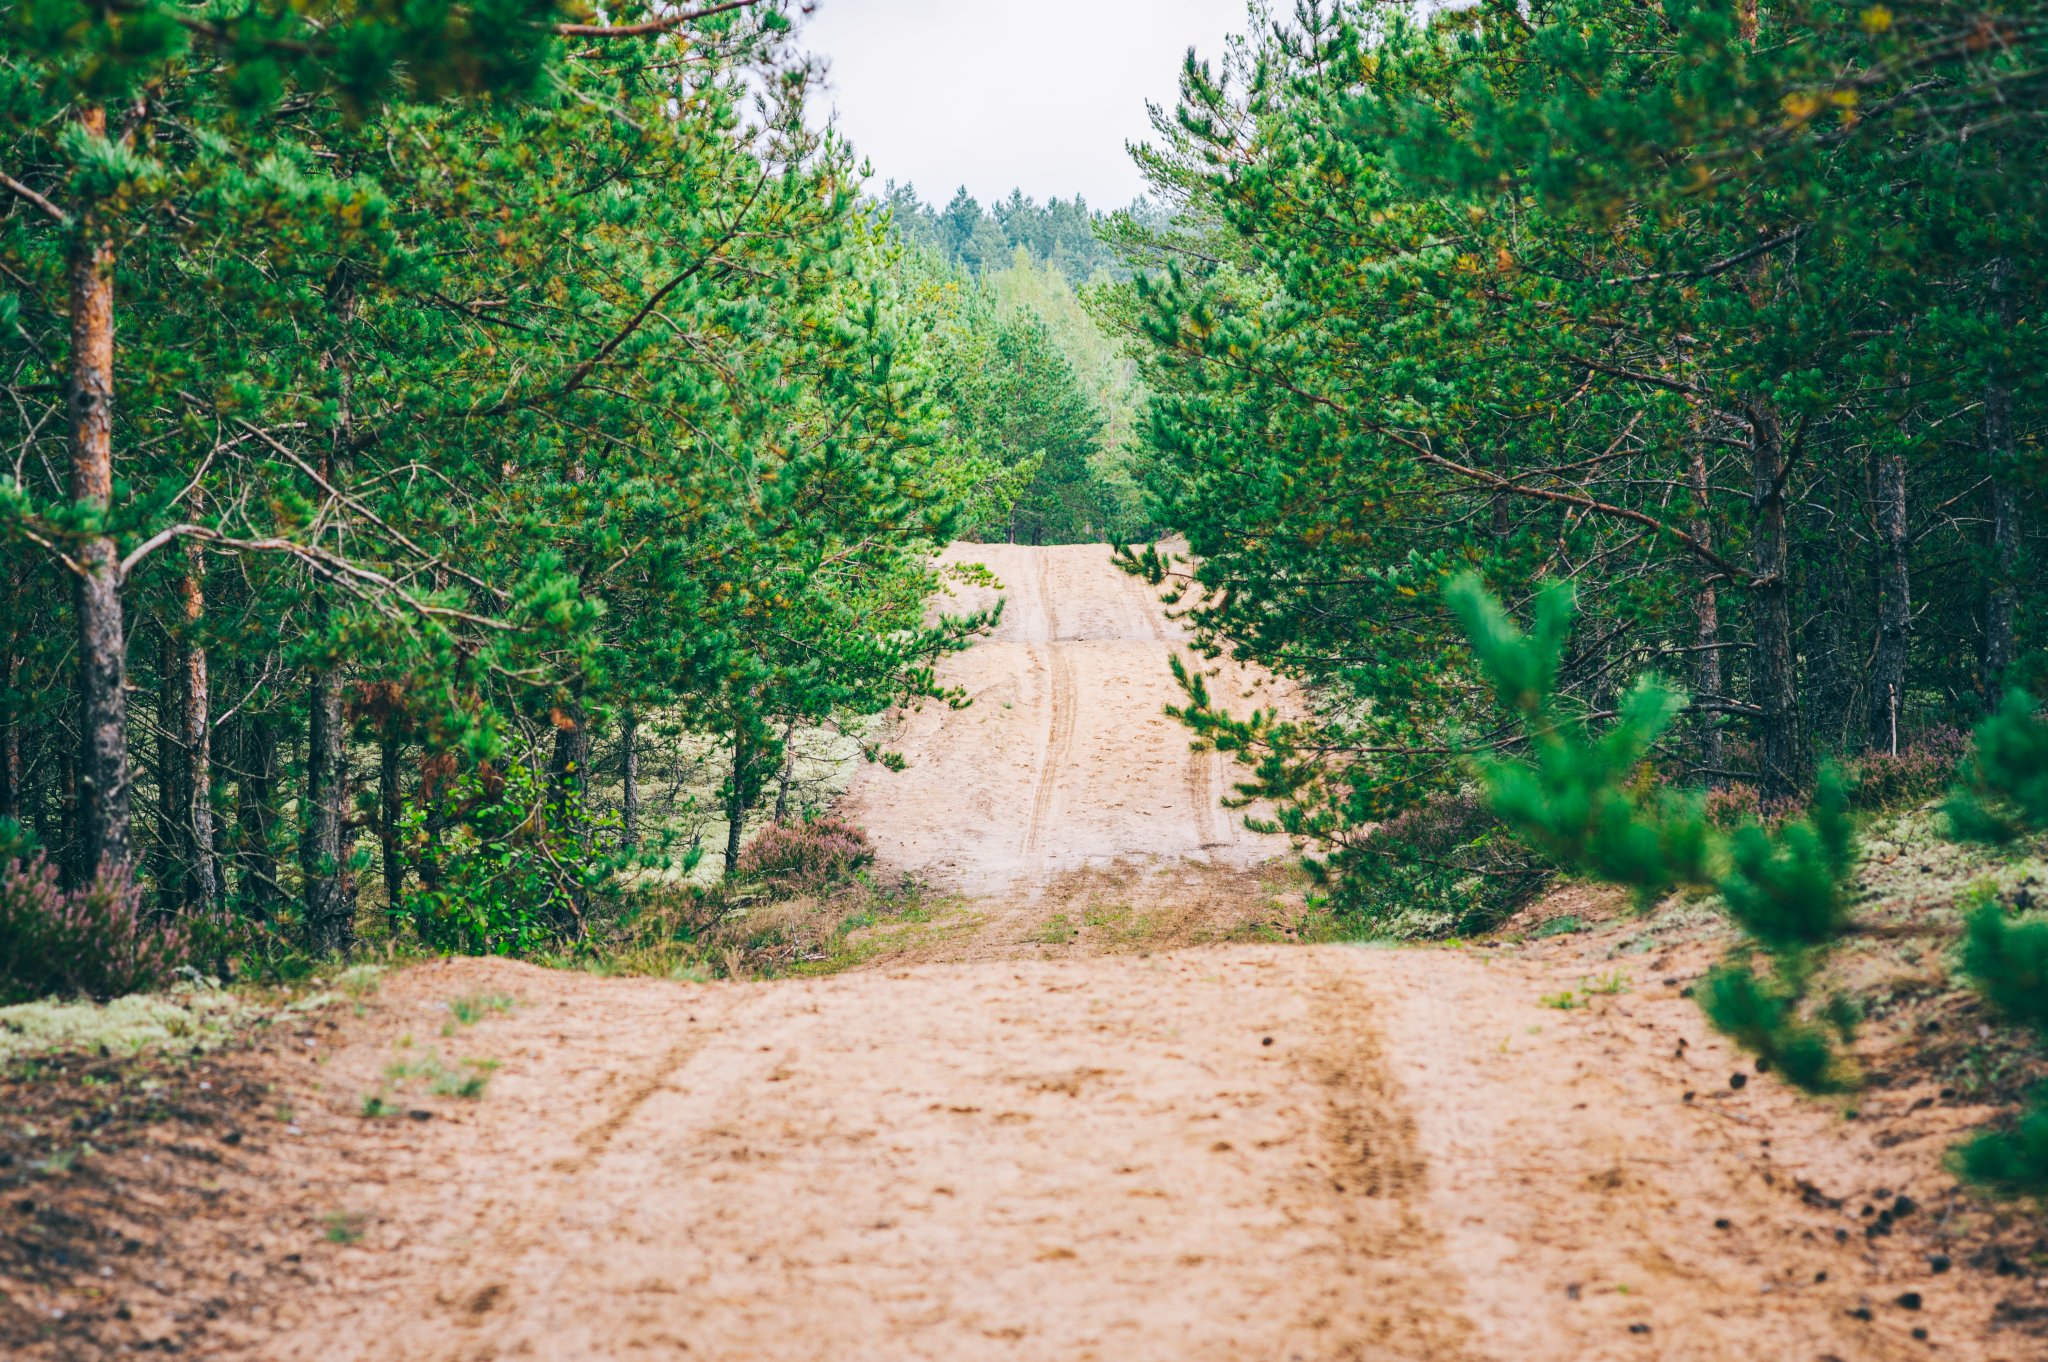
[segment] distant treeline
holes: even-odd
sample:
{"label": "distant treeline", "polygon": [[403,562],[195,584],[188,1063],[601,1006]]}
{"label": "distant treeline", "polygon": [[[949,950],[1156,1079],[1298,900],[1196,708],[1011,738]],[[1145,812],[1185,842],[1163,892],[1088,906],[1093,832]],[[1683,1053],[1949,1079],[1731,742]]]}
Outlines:
{"label": "distant treeline", "polygon": [[[1055,266],[1077,285],[1104,273],[1119,278],[1128,277],[1128,268],[1098,239],[1097,226],[1107,215],[1092,210],[1082,196],[1039,203],[1019,190],[987,209],[962,186],[942,210],[924,202],[913,184],[900,184],[888,181],[881,204],[890,210],[895,228],[907,240],[937,251],[950,262],[980,274],[1007,268],[1021,246],[1037,264]],[[1161,211],[1141,196],[1126,211],[1141,224],[1164,218]]]}

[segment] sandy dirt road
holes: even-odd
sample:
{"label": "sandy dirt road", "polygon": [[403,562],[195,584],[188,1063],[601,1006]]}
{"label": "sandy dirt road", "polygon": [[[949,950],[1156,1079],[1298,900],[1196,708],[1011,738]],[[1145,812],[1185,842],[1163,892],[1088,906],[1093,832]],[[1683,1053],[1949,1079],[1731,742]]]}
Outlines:
{"label": "sandy dirt road", "polygon": [[957,585],[943,607],[956,614],[1004,601],[1004,618],[994,635],[945,663],[941,680],[964,689],[974,703],[961,712],[933,703],[903,717],[891,739],[912,761],[905,772],[866,771],[850,791],[851,812],[869,830],[888,861],[979,895],[1024,893],[1057,872],[1114,862],[1247,865],[1287,851],[1284,840],[1255,835],[1220,804],[1230,780],[1224,757],[1190,751],[1185,731],[1164,710],[1182,697],[1168,666],[1176,652],[1211,676],[1212,691],[1244,708],[1275,704],[1278,692],[1271,678],[1224,661],[1201,661],[1186,650],[1186,635],[1144,583],[1116,570],[1103,546],[1027,547],[999,544],[954,546],[946,563],[985,565],[1000,587]]}
{"label": "sandy dirt road", "polygon": [[[585,977],[493,962],[448,962],[395,975],[323,1070],[291,1143],[305,1215],[347,1216],[358,1239],[309,1253],[239,1351],[279,1361],[701,1358],[732,1362],[1320,1362],[1324,1359],[1549,1362],[2033,1357],[1961,1321],[1985,1318],[1983,1274],[1928,1275],[1943,1126],[1884,1144],[1763,1078],[1730,1087],[1737,1060],[1710,1038],[1681,988],[1710,958],[1706,946],[1647,947],[1620,971],[1569,937],[1518,953],[1237,945],[1108,953],[1019,944],[997,930],[940,958],[824,979],[705,986]],[[951,664],[976,706],[909,715],[898,737],[912,770],[861,783],[855,802],[892,859],[982,894],[992,923],[1077,868],[1121,857],[1147,860],[1151,896],[1272,852],[1210,807],[1222,775],[1159,715],[1174,629],[1098,549],[969,549],[1013,594],[1001,636]],[[364,1123],[357,1107],[388,1064],[427,1047],[499,1065],[482,1103],[441,1103],[430,1122]],[[437,1041],[451,998],[485,989],[520,999],[510,1013]],[[1862,1207],[1910,1192],[1922,1211],[1878,1239]],[[1616,975],[1568,1014],[1540,1001],[1599,969]]]}

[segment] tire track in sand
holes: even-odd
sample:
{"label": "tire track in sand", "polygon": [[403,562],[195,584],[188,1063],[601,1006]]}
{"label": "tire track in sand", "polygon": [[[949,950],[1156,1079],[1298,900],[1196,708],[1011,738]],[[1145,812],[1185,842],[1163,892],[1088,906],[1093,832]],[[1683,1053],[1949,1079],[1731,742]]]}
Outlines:
{"label": "tire track in sand", "polygon": [[[654,1097],[674,1085],[677,1076],[717,1033],[709,1026],[668,1049],[656,1063],[626,1079],[623,1090],[599,1119],[580,1130],[574,1138],[575,1152],[555,1159],[547,1168],[554,1176],[550,1185],[532,1190],[512,1204],[507,1221],[491,1226],[491,1234],[463,1251],[445,1272],[457,1282],[436,1294],[436,1303],[457,1316],[464,1325],[474,1325],[500,1306],[511,1292],[521,1263],[548,1243],[566,1205],[578,1193],[581,1176],[599,1161],[617,1136]],[[440,1354],[449,1362],[461,1362],[473,1353],[465,1344]]]}
{"label": "tire track in sand", "polygon": [[1216,823],[1217,792],[1212,781],[1215,764],[1214,755],[1209,750],[1190,744],[1185,773],[1186,787],[1193,807],[1197,848],[1206,851],[1226,844],[1218,838]]}
{"label": "tire track in sand", "polygon": [[1030,818],[1023,842],[1023,853],[1028,856],[1039,852],[1043,829],[1057,792],[1061,770],[1070,765],[1075,729],[1075,690],[1071,666],[1058,639],[1059,619],[1050,579],[1051,554],[1039,554],[1037,582],[1040,609],[1047,625],[1044,659],[1050,673],[1048,731]]}
{"label": "tire track in sand", "polygon": [[1060,773],[1072,764],[1072,752],[1076,723],[1076,698],[1071,666],[1065,648],[1050,643],[1045,650],[1045,659],[1050,672],[1049,731],[1032,810],[1023,845],[1026,856],[1036,854],[1040,848],[1043,828],[1051,811],[1060,781]]}

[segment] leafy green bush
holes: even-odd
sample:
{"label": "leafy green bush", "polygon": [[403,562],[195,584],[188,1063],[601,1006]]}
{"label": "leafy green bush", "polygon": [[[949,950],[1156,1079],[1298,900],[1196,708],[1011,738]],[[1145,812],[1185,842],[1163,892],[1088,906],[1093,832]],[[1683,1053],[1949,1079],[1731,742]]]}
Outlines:
{"label": "leafy green bush", "polygon": [[178,925],[153,922],[143,907],[143,891],[127,867],[107,868],[81,889],[62,890],[57,869],[41,854],[8,861],[0,874],[0,1002],[23,1002],[49,996],[84,996],[99,1000],[167,988],[193,960],[189,935]]}
{"label": "leafy green bush", "polygon": [[450,780],[430,798],[423,795],[407,816],[407,840],[414,846],[420,886],[406,896],[400,914],[429,948],[468,954],[516,955],[583,934],[591,898],[611,891],[619,862],[593,850],[582,810],[551,792],[542,778],[523,762],[513,762],[501,768],[485,764]]}
{"label": "leafy green bush", "polygon": [[1306,863],[1317,884],[1329,893],[1331,910],[1349,926],[1377,935],[1436,936],[1484,931],[1506,919],[1540,890],[1551,873],[1547,863],[1523,847],[1498,818],[1473,794],[1439,795],[1341,845],[1328,864],[1312,860]]}

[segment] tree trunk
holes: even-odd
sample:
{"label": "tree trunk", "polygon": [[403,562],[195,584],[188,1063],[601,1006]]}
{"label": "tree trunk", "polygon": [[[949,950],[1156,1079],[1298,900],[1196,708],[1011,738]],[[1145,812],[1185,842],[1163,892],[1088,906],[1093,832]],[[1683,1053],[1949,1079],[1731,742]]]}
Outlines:
{"label": "tree trunk", "polygon": [[16,631],[24,629],[27,612],[22,598],[25,575],[20,557],[9,558],[6,601],[8,625],[4,653],[0,653],[0,817],[20,823],[24,815],[25,769],[22,738],[25,718],[19,709],[15,691],[19,683],[21,661],[16,645]]}
{"label": "tree trunk", "polygon": [[[306,823],[301,848],[306,918],[310,948],[316,955],[345,950],[353,939],[346,882],[346,751],[342,688],[338,666],[316,669],[311,680],[305,786]],[[322,608],[315,616],[323,620],[327,612]]]}
{"label": "tree trunk", "polygon": [[1788,569],[1789,555],[1784,482],[1787,474],[1781,429],[1774,414],[1760,405],[1751,411],[1753,579],[1751,584],[1755,655],[1755,701],[1762,713],[1757,722],[1760,794],[1767,800],[1782,800],[1798,793],[1806,775],[1800,716]]}
{"label": "tree trunk", "polygon": [[551,801],[557,811],[557,824],[561,830],[581,846],[586,830],[585,808],[588,788],[588,768],[592,742],[589,721],[579,697],[556,713],[554,745],[549,769]]}
{"label": "tree trunk", "polygon": [[[354,937],[346,860],[346,765],[342,665],[339,655],[331,655],[315,668],[310,679],[305,828],[300,845],[309,946],[317,954],[346,949]],[[328,446],[323,475],[331,487],[346,487],[353,453],[352,380],[348,359],[348,334],[354,314],[355,288],[347,267],[338,267],[329,282],[328,301],[339,332],[334,346],[323,355],[323,367],[335,375],[337,408],[335,429]],[[323,585],[317,588],[312,612],[316,634],[327,635],[332,627],[331,591]]]}
{"label": "tree trunk", "polygon": [[405,869],[400,833],[402,810],[401,762],[402,746],[395,717],[388,717],[381,738],[379,781],[379,829],[381,841],[381,868],[387,915],[395,922],[404,898]]}
{"label": "tree trunk", "polygon": [[158,665],[156,748],[157,800],[153,879],[159,912],[167,917],[176,913],[185,899],[184,868],[188,860],[185,785],[181,746],[184,726],[181,714],[182,667],[178,642],[167,626],[162,629]]}
{"label": "tree trunk", "polygon": [[188,832],[191,840],[188,907],[210,914],[220,905],[221,885],[212,809],[212,760],[210,686],[207,655],[197,636],[204,616],[203,554],[197,543],[186,545],[187,563],[182,585],[183,604],[187,629],[183,707]]}
{"label": "tree trunk", "polygon": [[1869,693],[1867,745],[1871,751],[1897,751],[1899,719],[1904,702],[1910,626],[1910,577],[1905,460],[1902,453],[1890,452],[1877,455],[1874,484],[1878,594],[1877,607],[1878,633]]}
{"label": "tree trunk", "polygon": [[796,722],[792,716],[786,723],[782,738],[784,758],[780,769],[776,802],[773,821],[779,825],[786,821],[789,796],[793,782],[796,757],[793,748],[793,734]]}
{"label": "tree trunk", "polygon": [[637,741],[638,718],[636,709],[629,706],[623,710],[621,724],[621,807],[622,843],[628,850],[637,848],[639,837],[640,794],[639,789],[639,759]]}
{"label": "tree trunk", "polygon": [[[1694,687],[1696,696],[1717,703],[1724,695],[1724,673],[1720,645],[1721,629],[1717,585],[1711,578],[1695,589],[1696,628],[1695,632]],[[1721,773],[1725,766],[1722,715],[1715,710],[1700,715],[1699,741],[1700,765],[1705,771],[1708,788],[1718,788],[1725,782]],[[1707,512],[1711,500],[1704,448],[1696,442],[1692,454],[1691,488],[1698,511],[1691,532],[1704,547],[1712,547],[1712,524]]]}
{"label": "tree trunk", "polygon": [[[125,631],[117,544],[102,528],[112,495],[113,327],[114,243],[96,203],[87,202],[78,212],[68,263],[70,322],[69,422],[70,494],[74,503],[94,513],[93,527],[76,549],[75,598],[79,645],[79,685],[82,725],[78,776],[79,867],[88,878],[102,867],[132,862],[125,678]],[[105,109],[93,105],[80,112],[80,123],[88,134],[105,135]]]}
{"label": "tree trunk", "polygon": [[726,807],[728,829],[724,854],[724,867],[727,878],[736,875],[749,805],[747,789],[752,759],[750,744],[746,740],[744,727],[736,724],[733,745],[731,777]]}
{"label": "tree trunk", "polygon": [[[1991,580],[1986,602],[1983,671],[1984,700],[1988,709],[2000,701],[2014,657],[2016,608],[2020,567],[2020,516],[2017,490],[2012,479],[2016,462],[2010,387],[1996,380],[1988,385],[1984,397],[1984,431],[1990,476]],[[1995,312],[2008,332],[2013,324],[2013,302],[2009,288],[2010,262],[2000,258],[1991,265],[1991,283]]]}
{"label": "tree trunk", "polygon": [[272,842],[276,820],[275,800],[278,747],[276,725],[267,713],[246,711],[240,723],[239,768],[237,795],[238,844],[236,854],[240,898],[246,911],[259,922],[273,919],[281,895],[278,879],[279,869]]}
{"label": "tree trunk", "polygon": [[1815,744],[1837,751],[1852,744],[1851,717],[1859,659],[1851,658],[1849,616],[1853,597],[1843,557],[1835,543],[1829,538],[1812,570],[1813,587],[1805,597],[1814,608],[1806,628],[1805,645],[1809,703],[1808,735]]}
{"label": "tree trunk", "polygon": [[[557,717],[554,749],[550,766],[550,795],[560,831],[577,850],[587,855],[589,828],[587,816],[588,770],[592,741],[589,720],[579,696]],[[571,931],[579,929],[586,913],[588,895],[580,883],[571,887],[569,899],[573,920],[558,920],[557,927]]]}

